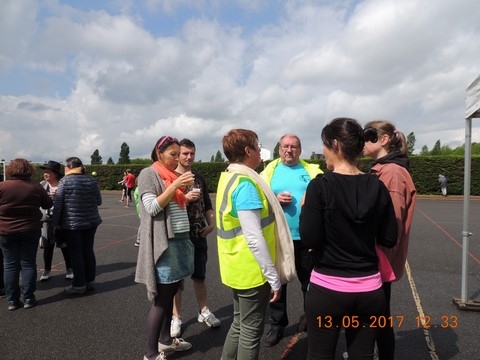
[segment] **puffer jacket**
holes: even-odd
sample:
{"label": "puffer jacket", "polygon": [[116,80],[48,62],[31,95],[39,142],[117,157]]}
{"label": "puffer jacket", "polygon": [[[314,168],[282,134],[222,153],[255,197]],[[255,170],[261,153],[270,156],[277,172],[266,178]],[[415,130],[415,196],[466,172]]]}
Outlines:
{"label": "puffer jacket", "polygon": [[54,226],[60,225],[62,229],[75,230],[88,229],[98,226],[102,221],[98,211],[98,206],[102,204],[102,200],[99,187],[95,179],[89,175],[73,173],[62,178],[59,183],[54,201],[54,209],[52,222]]}

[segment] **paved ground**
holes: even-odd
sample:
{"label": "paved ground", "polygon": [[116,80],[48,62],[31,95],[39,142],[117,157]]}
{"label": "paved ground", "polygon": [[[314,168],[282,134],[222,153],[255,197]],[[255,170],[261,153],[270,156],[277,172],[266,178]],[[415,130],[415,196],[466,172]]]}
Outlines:
{"label": "paved ground", "polygon": [[[133,283],[137,250],[134,244],[138,220],[133,207],[126,209],[118,202],[119,194],[105,191],[101,213],[104,221],[96,236],[96,252],[98,265],[97,290],[85,297],[68,298],[60,292],[69,283],[64,278],[65,271],[61,255],[57,250],[54,256],[54,277],[45,283],[38,283],[37,296],[39,303],[37,307],[28,310],[20,309],[9,313],[3,298],[0,303],[0,359],[63,359],[74,360],[107,359],[142,359],[145,343],[145,321],[149,307],[144,286]],[[459,310],[451,299],[461,296],[462,230],[463,201],[459,198],[428,197],[419,199],[414,221],[409,259],[409,271],[393,288],[392,312],[396,318],[397,360],[450,359],[477,359],[480,346],[477,339],[480,312]],[[210,307],[223,322],[219,329],[209,329],[196,321],[196,306],[190,281],[187,281],[184,297],[184,338],[194,345],[190,351],[171,355],[168,359],[219,359],[224,339],[229,327],[232,312],[230,291],[220,283],[217,264],[215,239],[212,234],[210,241],[208,274]],[[283,340],[273,348],[262,347],[260,359],[306,359],[306,333],[297,333],[298,320],[301,314],[301,296],[298,284],[294,283],[289,286],[289,304],[290,325]],[[480,225],[479,221],[480,201],[472,201],[469,254],[468,299],[480,298]],[[424,329],[418,319],[419,314],[424,314],[430,321],[430,329]],[[337,359],[341,358],[345,343],[339,342]],[[42,267],[43,261],[39,250],[37,266]]]}

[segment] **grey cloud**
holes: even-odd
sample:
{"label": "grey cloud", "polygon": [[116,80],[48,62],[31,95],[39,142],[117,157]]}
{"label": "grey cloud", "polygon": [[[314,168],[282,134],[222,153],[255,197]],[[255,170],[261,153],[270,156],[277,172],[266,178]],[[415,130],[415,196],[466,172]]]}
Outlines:
{"label": "grey cloud", "polygon": [[60,111],[60,109],[58,108],[53,108],[49,106],[39,103],[34,103],[26,101],[22,101],[17,104],[17,109],[22,110],[26,110],[34,112],[51,110],[56,111]]}

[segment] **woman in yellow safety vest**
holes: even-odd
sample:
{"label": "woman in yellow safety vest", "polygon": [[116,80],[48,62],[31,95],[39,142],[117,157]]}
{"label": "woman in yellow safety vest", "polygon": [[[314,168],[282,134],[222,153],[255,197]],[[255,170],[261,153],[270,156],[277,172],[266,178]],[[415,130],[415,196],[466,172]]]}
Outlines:
{"label": "woman in yellow safety vest", "polygon": [[223,139],[223,150],[230,163],[226,172],[222,173],[218,184],[216,202],[216,219],[219,262],[222,282],[233,290],[234,319],[225,341],[222,354],[222,360],[239,359],[258,359],[260,340],[263,333],[265,315],[268,303],[278,300],[283,278],[275,266],[276,252],[282,251],[293,258],[293,249],[281,249],[276,243],[277,234],[284,230],[289,234],[281,207],[268,186],[255,171],[261,162],[260,149],[256,133],[250,130],[235,129],[228,132]]}

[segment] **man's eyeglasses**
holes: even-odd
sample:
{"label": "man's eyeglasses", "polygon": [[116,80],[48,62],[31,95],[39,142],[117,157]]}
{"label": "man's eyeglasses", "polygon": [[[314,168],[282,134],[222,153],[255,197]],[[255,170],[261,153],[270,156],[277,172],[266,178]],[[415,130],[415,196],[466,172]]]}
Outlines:
{"label": "man's eyeglasses", "polygon": [[295,150],[299,148],[298,146],[294,145],[283,145],[282,144],[281,149],[286,151],[287,150],[292,149],[290,150]]}
{"label": "man's eyeglasses", "polygon": [[158,149],[167,141],[174,143],[176,143],[179,141],[176,138],[168,136],[164,136],[160,141],[156,147]]}
{"label": "man's eyeglasses", "polygon": [[369,142],[376,143],[378,140],[378,136],[377,129],[372,127],[368,127],[364,129],[364,140],[365,142]]}

